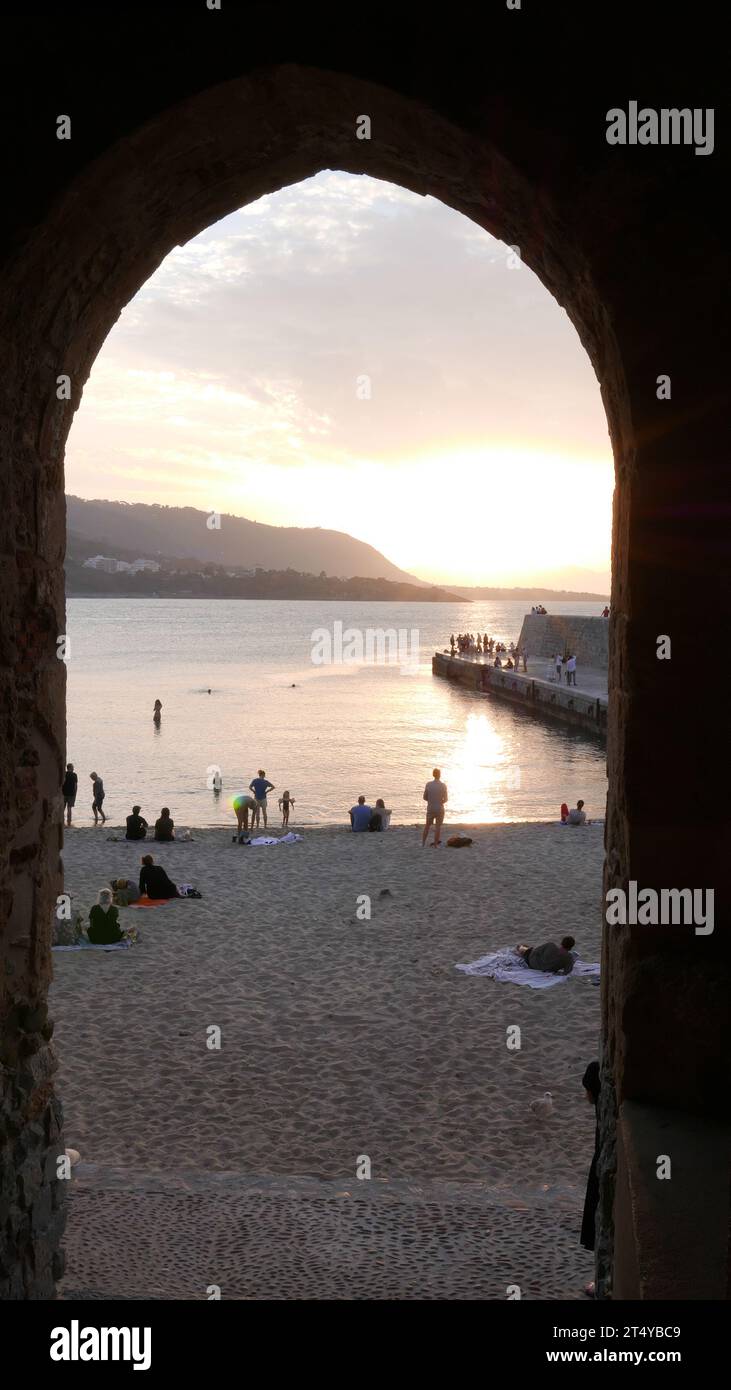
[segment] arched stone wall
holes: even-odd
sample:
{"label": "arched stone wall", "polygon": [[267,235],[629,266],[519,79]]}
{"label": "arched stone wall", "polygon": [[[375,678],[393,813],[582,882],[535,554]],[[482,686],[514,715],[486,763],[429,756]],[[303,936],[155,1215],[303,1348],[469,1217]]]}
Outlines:
{"label": "arched stone wall", "polygon": [[[121,133],[115,110],[90,101],[99,123],[65,152],[38,122],[28,131],[28,157],[48,194],[34,190],[2,237],[4,296],[0,312],[2,451],[8,498],[0,519],[4,580],[0,608],[5,719],[1,742],[0,866],[6,927],[1,954],[3,1053],[0,1290],[5,1297],[49,1297],[62,1266],[57,1253],[63,1213],[54,1175],[60,1117],[52,1089],[53,1055],[44,1003],[50,974],[49,922],[60,879],[61,825],[57,794],[64,758],[64,664],[56,658],[56,638],[64,632],[63,558],[64,542],[63,449],[92,362],[117,315],[170,249],[241,204],[328,167],[366,173],[439,198],[519,250],[576,325],[601,384],[618,472],[614,521],[606,884],[674,885],[682,863],[684,884],[706,886],[719,883],[726,801],[706,780],[718,734],[689,675],[695,649],[714,649],[718,603],[712,596],[699,614],[696,586],[708,579],[704,556],[723,553],[713,502],[727,492],[718,443],[724,384],[718,363],[704,349],[721,246],[675,202],[676,166],[666,155],[643,182],[635,158],[606,146],[601,105],[594,134],[578,133],[570,111],[548,104],[540,86],[526,96],[518,55],[468,102],[440,92],[439,70],[399,86],[398,65],[383,74],[380,55],[360,60],[358,77],[332,53],[326,70],[305,61],[270,62],[224,82],[231,65],[204,48],[196,75],[177,74],[175,102],[145,75],[129,94]],[[630,1099],[703,1115],[720,1113],[722,988],[727,964],[717,905],[717,933],[700,939],[687,929],[620,928],[604,936],[604,1176],[600,1270],[605,1290],[612,1280],[615,1102]],[[654,381],[662,370],[673,374],[674,399],[658,403]],[[657,633],[672,634],[674,661],[656,661]],[[72,378],[71,402],[56,399],[56,378],[64,372]],[[372,139],[356,139],[356,117],[370,115]],[[663,227],[662,246],[647,244],[646,225]],[[684,177],[699,188],[699,159]],[[514,107],[516,81],[525,103]]]}

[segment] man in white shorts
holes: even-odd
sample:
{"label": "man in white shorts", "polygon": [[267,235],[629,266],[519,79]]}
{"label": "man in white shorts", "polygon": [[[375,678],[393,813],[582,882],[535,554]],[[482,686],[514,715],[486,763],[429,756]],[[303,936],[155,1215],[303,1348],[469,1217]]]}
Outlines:
{"label": "man in white shorts", "polygon": [[436,767],[433,771],[433,780],[426,784],[423,798],[427,803],[425,823],[422,839],[422,848],[426,844],[430,827],[434,823],[434,834],[433,847],[438,847],[440,843],[440,835],[445,813],[445,804],[448,799],[447,785],[441,780],[440,770]]}

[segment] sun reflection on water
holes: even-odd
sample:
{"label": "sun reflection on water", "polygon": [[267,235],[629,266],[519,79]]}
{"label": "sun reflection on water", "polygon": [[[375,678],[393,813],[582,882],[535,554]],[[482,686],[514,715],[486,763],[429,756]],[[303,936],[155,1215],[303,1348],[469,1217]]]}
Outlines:
{"label": "sun reflection on water", "polygon": [[494,726],[488,712],[468,713],[465,723],[463,736],[456,742],[449,772],[449,787],[450,807],[463,821],[473,823],[500,821],[509,818],[505,792],[520,785],[519,771],[515,766],[508,744]]}

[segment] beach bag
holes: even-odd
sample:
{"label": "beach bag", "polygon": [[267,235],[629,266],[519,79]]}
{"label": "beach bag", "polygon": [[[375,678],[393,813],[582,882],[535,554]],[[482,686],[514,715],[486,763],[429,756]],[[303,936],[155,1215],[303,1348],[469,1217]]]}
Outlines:
{"label": "beach bag", "polygon": [[447,839],[447,847],[466,847],[472,845],[472,839],[466,835],[457,834]]}
{"label": "beach bag", "polygon": [[84,919],[81,913],[77,908],[70,919],[59,919],[54,916],[52,931],[52,946],[75,946],[83,939],[83,927]]}
{"label": "beach bag", "polygon": [[178,885],[178,892],[180,897],[199,899],[203,896],[193,885],[187,884]]}

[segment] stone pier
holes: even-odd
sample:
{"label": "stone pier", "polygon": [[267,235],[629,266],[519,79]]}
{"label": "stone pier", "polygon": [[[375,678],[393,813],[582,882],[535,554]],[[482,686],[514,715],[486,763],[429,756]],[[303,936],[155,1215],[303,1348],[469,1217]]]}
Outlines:
{"label": "stone pier", "polygon": [[432,660],[433,674],[453,681],[470,689],[511,702],[539,718],[561,721],[606,739],[608,709],[606,672],[592,670],[579,672],[579,683],[576,687],[563,685],[551,680],[549,664],[544,660],[528,660],[528,672],[495,668],[490,662],[468,657],[452,657],[446,653],[435,653]]}

